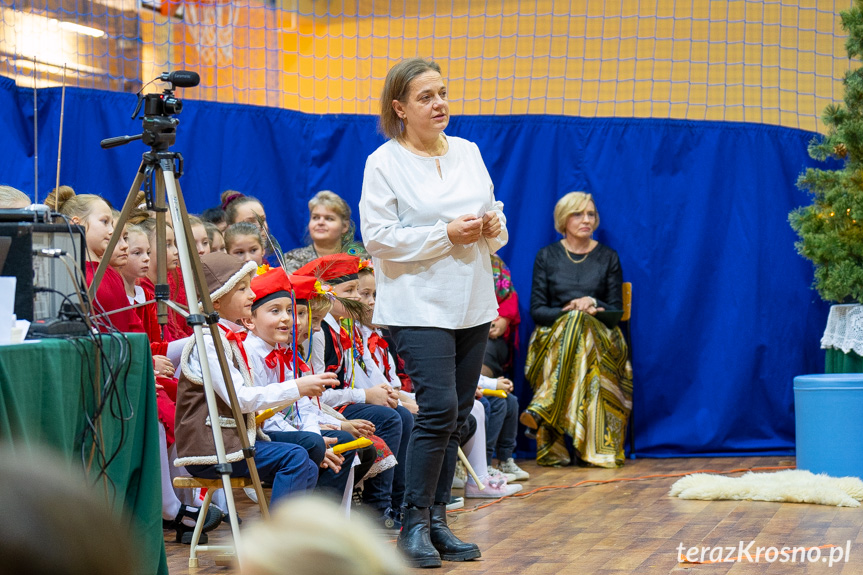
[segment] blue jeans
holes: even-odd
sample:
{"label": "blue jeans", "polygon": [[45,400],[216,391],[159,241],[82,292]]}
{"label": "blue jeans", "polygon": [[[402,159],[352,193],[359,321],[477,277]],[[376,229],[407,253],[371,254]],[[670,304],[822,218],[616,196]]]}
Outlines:
{"label": "blue jeans", "polygon": [[272,431],[266,433],[273,441],[294,444],[304,448],[307,452],[310,459],[319,467],[325,456],[326,446],[322,436],[314,432],[300,431]]}
{"label": "blue jeans", "polygon": [[454,330],[428,327],[391,327],[399,355],[404,359],[406,372],[412,380],[419,409],[407,449],[405,505],[425,508],[437,503],[449,503],[460,434],[474,403],[474,396],[482,365],[490,325],[486,323],[474,327]]}
{"label": "blue jeans", "polygon": [[497,457],[502,462],[511,457],[515,448],[518,422],[518,400],[514,394],[509,393],[506,398],[492,397],[483,398],[488,402],[486,425],[487,455],[487,463],[491,466],[493,454],[497,451]]}
{"label": "blue jeans", "polygon": [[[314,489],[318,474],[318,468],[310,459],[305,449],[298,445],[273,441],[269,442],[258,440],[255,444],[256,453],[254,459],[260,479],[273,485],[271,499],[271,504],[290,495]],[[221,477],[215,470],[214,465],[189,465],[185,467],[192,476],[216,480]],[[249,470],[245,460],[231,463],[233,477],[249,477]]]}

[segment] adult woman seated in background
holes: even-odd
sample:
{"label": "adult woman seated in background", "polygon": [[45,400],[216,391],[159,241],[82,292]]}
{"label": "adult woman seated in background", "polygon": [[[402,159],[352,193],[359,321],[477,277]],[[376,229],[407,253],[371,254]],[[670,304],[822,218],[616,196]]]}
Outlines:
{"label": "adult woman seated in background", "polygon": [[354,240],[355,225],[351,218],[351,210],[347,202],[334,192],[325,190],[317,193],[308,203],[310,217],[307,230],[311,241],[310,245],[285,252],[285,270],[291,273],[320,256],[342,253],[368,258],[367,254],[360,243]]}
{"label": "adult woman seated in background", "polygon": [[563,434],[571,436],[578,458],[592,465],[611,468],[624,465],[624,441],[632,394],[632,372],[627,357],[627,346],[619,327],[611,329],[594,316],[599,311],[622,308],[622,275],[618,254],[611,248],[597,242],[592,236],[599,224],[599,216],[591,195],[581,192],[571,192],[559,200],[554,209],[555,228],[564,238],[541,249],[535,259],[530,310],[537,327],[531,337],[525,368],[526,377],[534,391],[534,397],[520,419],[523,424],[536,431],[538,464],[546,466],[562,466],[571,463]]}

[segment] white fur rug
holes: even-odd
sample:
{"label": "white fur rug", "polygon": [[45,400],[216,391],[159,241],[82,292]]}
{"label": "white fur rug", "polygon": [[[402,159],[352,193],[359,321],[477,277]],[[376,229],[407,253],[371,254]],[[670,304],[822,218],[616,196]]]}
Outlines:
{"label": "white fur rug", "polygon": [[710,500],[744,500],[819,504],[835,506],[858,507],[863,499],[863,481],[856,477],[835,478],[824,474],[817,475],[805,470],[785,470],[771,473],[758,473],[748,472],[738,477],[709,474],[697,474],[689,475],[675,482],[671,488],[669,495],[685,499]]}

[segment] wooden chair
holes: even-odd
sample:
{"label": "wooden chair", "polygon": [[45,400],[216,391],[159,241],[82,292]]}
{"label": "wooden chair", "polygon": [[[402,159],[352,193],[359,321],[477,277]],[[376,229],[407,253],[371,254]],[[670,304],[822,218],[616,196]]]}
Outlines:
{"label": "wooden chair", "polygon": [[632,294],[632,286],[631,282],[624,282],[622,285],[623,313],[620,321],[624,322],[628,322],[631,318]]}
{"label": "wooden chair", "polygon": [[[198,551],[215,551],[227,554],[226,556],[217,556],[216,565],[233,565],[236,552],[234,545],[198,545],[208,510],[215,492],[223,487],[222,479],[205,479],[193,477],[183,476],[173,478],[173,487],[190,489],[199,488],[206,488],[207,492],[199,513],[190,547],[189,568],[198,568],[198,560],[197,555]],[[251,478],[233,477],[230,479],[232,488],[244,488],[252,485]]]}
{"label": "wooden chair", "polygon": [[[632,356],[632,345],[630,325],[632,304],[632,282],[623,282],[622,287],[623,315],[620,322],[625,322],[624,331],[626,340],[628,347],[628,358],[631,362]],[[636,459],[635,450],[633,426],[633,418],[634,404],[632,410],[631,408],[627,429],[630,451],[630,459]]]}

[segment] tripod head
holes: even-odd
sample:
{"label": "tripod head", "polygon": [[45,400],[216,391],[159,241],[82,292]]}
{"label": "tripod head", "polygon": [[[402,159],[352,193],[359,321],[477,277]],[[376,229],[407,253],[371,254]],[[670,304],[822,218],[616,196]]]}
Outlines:
{"label": "tripod head", "polygon": [[[143,124],[143,133],[135,136],[121,136],[102,140],[100,145],[104,150],[126,144],[132,141],[141,140],[147,145],[151,147],[153,152],[159,152],[167,150],[176,141],[176,127],[180,121],[171,116],[181,113],[183,105],[182,101],[173,94],[176,87],[192,87],[201,83],[198,73],[185,71],[175,71],[170,73],[164,73],[147,83],[137,95],[138,99],[137,105],[132,115],[132,119],[136,119],[143,105],[144,109]],[[161,93],[153,94],[142,94],[144,87],[155,81],[167,82],[170,86]]]}

